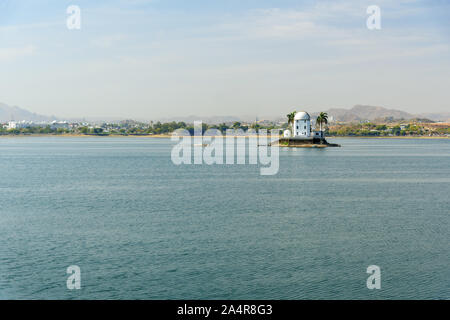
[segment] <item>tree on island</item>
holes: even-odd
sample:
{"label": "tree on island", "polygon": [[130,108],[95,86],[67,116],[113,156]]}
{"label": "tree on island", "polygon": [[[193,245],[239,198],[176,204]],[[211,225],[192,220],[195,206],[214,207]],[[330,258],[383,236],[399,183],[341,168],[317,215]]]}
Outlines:
{"label": "tree on island", "polygon": [[288,125],[292,135],[293,135],[293,131],[292,129],[294,122],[296,113],[298,112],[294,111],[288,114],[287,115],[288,121]]}
{"label": "tree on island", "polygon": [[322,125],[324,124],[328,124],[328,114],[324,112],[321,112],[317,118],[316,121],[317,124],[319,124],[321,133],[323,131],[322,129]]}

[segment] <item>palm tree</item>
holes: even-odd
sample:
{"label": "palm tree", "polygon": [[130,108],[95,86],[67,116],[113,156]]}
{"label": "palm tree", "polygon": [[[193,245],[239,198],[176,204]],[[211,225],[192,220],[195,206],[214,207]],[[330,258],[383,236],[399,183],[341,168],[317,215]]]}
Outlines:
{"label": "palm tree", "polygon": [[295,116],[297,112],[295,111],[292,112],[288,114],[287,113],[288,123],[289,128],[290,126],[291,134],[293,134],[292,129],[292,127],[294,123]]}
{"label": "palm tree", "polygon": [[320,127],[320,131],[322,132],[322,125],[324,124],[328,124],[328,114],[324,112],[321,112],[317,118],[316,121],[316,123],[318,123]]}

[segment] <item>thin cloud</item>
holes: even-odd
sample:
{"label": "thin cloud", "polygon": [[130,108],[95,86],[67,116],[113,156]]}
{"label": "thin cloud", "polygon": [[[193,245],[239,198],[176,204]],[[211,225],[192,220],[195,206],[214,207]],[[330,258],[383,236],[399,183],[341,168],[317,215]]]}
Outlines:
{"label": "thin cloud", "polygon": [[112,47],[125,39],[126,39],[126,35],[122,34],[111,34],[113,35],[108,35],[99,37],[92,40],[91,39],[91,44],[97,47],[106,48],[108,48]]}
{"label": "thin cloud", "polygon": [[8,48],[0,48],[0,61],[7,61],[14,60],[19,58],[33,55],[36,51],[34,46],[33,45],[29,45],[24,47]]}

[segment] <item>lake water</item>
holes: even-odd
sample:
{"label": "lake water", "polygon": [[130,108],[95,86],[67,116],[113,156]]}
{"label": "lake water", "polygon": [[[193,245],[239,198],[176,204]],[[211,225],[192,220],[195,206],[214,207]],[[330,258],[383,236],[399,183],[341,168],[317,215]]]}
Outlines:
{"label": "lake water", "polygon": [[[280,170],[276,176],[260,176],[258,167],[253,165],[209,166],[173,166],[170,156],[173,143],[166,139],[136,138],[83,138],[31,137],[29,138],[0,138],[0,299],[450,299],[450,140],[376,139],[329,139],[343,148],[313,149],[280,149]],[[381,269],[381,290],[368,290],[366,285],[368,265],[378,265]],[[77,264],[81,269],[81,290],[68,291],[66,268]]]}

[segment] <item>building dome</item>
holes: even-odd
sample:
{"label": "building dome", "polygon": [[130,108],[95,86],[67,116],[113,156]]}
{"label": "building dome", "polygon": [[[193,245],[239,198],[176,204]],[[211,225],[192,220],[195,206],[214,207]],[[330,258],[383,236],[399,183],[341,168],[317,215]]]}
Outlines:
{"label": "building dome", "polygon": [[304,111],[300,112],[297,112],[295,116],[294,120],[310,120],[310,116],[307,112],[303,112]]}

